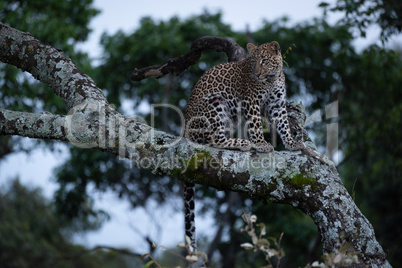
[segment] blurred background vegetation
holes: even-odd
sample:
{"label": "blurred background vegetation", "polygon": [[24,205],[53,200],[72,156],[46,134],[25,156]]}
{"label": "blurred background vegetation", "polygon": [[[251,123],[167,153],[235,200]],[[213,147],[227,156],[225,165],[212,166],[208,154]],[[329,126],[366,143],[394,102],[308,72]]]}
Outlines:
{"label": "blurred background vegetation", "polygon": [[[319,146],[325,149],[326,123],[339,123],[339,149],[342,157],[338,169],[347,188],[358,206],[374,226],[377,237],[394,267],[402,267],[402,180],[402,133],[402,64],[401,47],[388,48],[372,45],[358,52],[352,44],[356,30],[364,37],[368,24],[378,24],[381,28],[381,39],[385,44],[390,36],[401,32],[402,10],[399,0],[385,0],[377,2],[339,0],[332,6],[322,2],[323,16],[291,27],[285,18],[274,21],[265,21],[261,28],[253,32],[235,31],[222,21],[222,14],[200,11],[199,15],[183,19],[175,17],[165,21],[144,17],[137,29],[130,33],[120,31],[113,34],[103,34],[101,41],[103,55],[99,65],[95,66],[86,54],[76,50],[77,43],[86,40],[90,31],[88,24],[99,11],[93,9],[92,0],[57,1],[53,0],[0,0],[0,21],[30,33],[64,52],[103,89],[110,103],[125,114],[137,114],[148,120],[149,114],[137,108],[139,104],[166,103],[175,105],[183,110],[194,85],[203,72],[214,65],[226,61],[224,53],[206,52],[198,63],[178,77],[170,75],[160,79],[149,79],[134,83],[127,78],[133,69],[160,63],[170,58],[179,56],[188,51],[192,42],[201,36],[214,35],[232,39],[244,47],[248,41],[259,44],[274,40],[281,44],[282,52],[292,45],[293,51],[286,57],[291,69],[286,69],[288,97],[303,102],[309,114],[335,101],[339,103],[339,117],[324,119],[324,123],[308,126]],[[168,178],[158,178],[150,172],[131,167],[129,162],[96,150],[84,150],[69,145],[70,158],[55,170],[54,177],[59,186],[52,200],[46,200],[39,189],[30,189],[15,180],[0,191],[0,265],[5,267],[131,267],[143,263],[139,258],[107,250],[91,250],[72,242],[71,235],[99,228],[108,217],[104,212],[94,209],[90,186],[102,192],[112,190],[121,198],[128,200],[133,208],[146,206],[151,200],[162,204],[181,195],[182,183]],[[245,209],[251,211],[265,224],[270,235],[277,238],[284,231],[282,244],[287,255],[282,261],[283,267],[304,266],[308,261],[319,260],[322,254],[320,240],[312,220],[289,206],[266,203],[232,192],[217,192],[213,189],[197,186],[197,213],[213,215],[216,227],[212,234],[198,234],[201,250],[210,255],[212,267],[258,267],[266,264],[262,255],[241,250],[240,245],[250,239],[239,231],[243,224],[240,216]],[[64,105],[48,88],[13,66],[0,63],[0,107],[22,111],[66,113]],[[42,145],[53,150],[55,142],[47,141],[24,142],[20,137],[0,136],[0,161],[16,152],[27,152]],[[180,134],[180,118],[170,110],[160,110],[155,127],[174,134]],[[336,11],[344,12],[344,18],[335,25],[328,25],[326,14]],[[177,265],[177,259],[167,256],[160,256],[162,265],[170,266]]]}

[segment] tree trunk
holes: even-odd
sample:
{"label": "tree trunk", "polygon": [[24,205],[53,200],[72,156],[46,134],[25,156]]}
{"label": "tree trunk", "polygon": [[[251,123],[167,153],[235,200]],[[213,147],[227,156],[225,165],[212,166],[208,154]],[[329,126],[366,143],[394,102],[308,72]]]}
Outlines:
{"label": "tree trunk", "polygon": [[[285,151],[268,153],[244,152],[218,149],[192,143],[183,138],[174,136],[158,130],[120,114],[110,106],[101,90],[97,88],[93,80],[84,74],[62,53],[48,45],[42,43],[29,34],[21,32],[0,23],[0,60],[18,67],[30,73],[36,78],[50,87],[65,103],[69,111],[67,115],[37,114],[0,109],[0,135],[17,135],[34,138],[62,140],[70,142],[79,147],[100,149],[131,160],[139,167],[191,183],[196,183],[222,190],[242,192],[254,198],[290,205],[301,210],[312,218],[317,226],[321,236],[325,253],[340,254],[355,254],[358,260],[349,266],[390,267],[383,249],[376,240],[372,226],[356,206],[345,188],[333,163],[319,154],[303,130],[305,115],[303,107],[299,104],[289,103],[288,108],[292,126],[299,133],[303,133],[308,149],[296,152]],[[133,72],[133,76],[139,79],[154,75],[159,77],[167,73],[177,73],[185,69],[196,61],[204,49],[209,48],[227,52],[231,61],[245,58],[244,50],[235,43],[222,38],[206,37],[195,41],[191,51],[181,58],[171,60],[161,65]],[[187,59],[192,55],[192,62]]]}

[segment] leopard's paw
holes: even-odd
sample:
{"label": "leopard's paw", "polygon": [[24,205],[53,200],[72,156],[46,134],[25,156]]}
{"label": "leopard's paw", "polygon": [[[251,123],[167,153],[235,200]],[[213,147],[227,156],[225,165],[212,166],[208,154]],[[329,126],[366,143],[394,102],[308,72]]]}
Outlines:
{"label": "leopard's paw", "polygon": [[260,142],[262,143],[253,144],[254,150],[255,148],[257,152],[266,153],[272,152],[274,149],[272,145],[270,143],[266,142]]}
{"label": "leopard's paw", "polygon": [[250,141],[246,140],[241,140],[240,143],[239,147],[240,151],[250,151],[252,148],[252,143]]}
{"label": "leopard's paw", "polygon": [[305,144],[301,141],[297,141],[293,140],[292,142],[285,144],[285,148],[290,151],[294,151],[301,150],[306,148]]}

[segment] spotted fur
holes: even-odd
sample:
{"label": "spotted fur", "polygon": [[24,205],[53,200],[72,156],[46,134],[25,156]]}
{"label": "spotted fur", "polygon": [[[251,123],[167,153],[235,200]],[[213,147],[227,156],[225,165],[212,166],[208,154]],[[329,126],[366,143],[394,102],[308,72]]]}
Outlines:
{"label": "spotted fur", "polygon": [[[282,70],[283,64],[279,45],[276,41],[258,46],[249,43],[247,47],[251,56],[240,62],[233,62],[221,64],[213,67],[200,78],[193,91],[186,108],[185,119],[185,134],[188,139],[197,143],[209,145],[213,147],[246,151],[255,149],[259,152],[271,152],[274,147],[264,140],[261,115],[266,113],[270,122],[274,124],[287,150],[299,150],[305,147],[301,141],[295,141],[291,136],[286,108],[286,101],[285,78]],[[244,115],[249,140],[234,138],[230,138],[240,119]]]}
{"label": "spotted fur", "polygon": [[195,186],[194,184],[185,182],[183,185],[184,185],[184,206],[185,212],[184,210],[185,220],[185,234],[190,240],[191,251],[197,251],[196,239],[195,222],[195,199],[194,201],[195,193]]}
{"label": "spotted fur", "polygon": [[[274,125],[287,150],[299,150],[305,148],[303,142],[294,140],[291,135],[286,107],[285,77],[282,70],[283,66],[282,57],[279,44],[275,41],[257,46],[250,43],[247,46],[250,56],[243,61],[226,63],[214,66],[203,75],[195,86],[186,108],[185,117],[185,136],[190,140],[197,143],[209,145],[216,148],[233,149],[247,151],[254,149],[260,152],[273,152],[273,146],[263,139],[262,114],[268,117],[269,121]],[[188,194],[195,191],[193,190],[185,189],[186,221],[194,219],[194,197]],[[242,116],[245,118],[248,140],[230,137],[237,126]],[[194,239],[191,244],[195,249],[195,229],[194,222],[186,222],[186,226],[192,229],[186,231],[186,235]]]}

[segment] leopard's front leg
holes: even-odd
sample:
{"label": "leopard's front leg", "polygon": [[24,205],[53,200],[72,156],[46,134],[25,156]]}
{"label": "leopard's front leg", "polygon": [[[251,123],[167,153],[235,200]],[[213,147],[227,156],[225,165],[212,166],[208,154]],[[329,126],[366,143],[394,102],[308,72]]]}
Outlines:
{"label": "leopard's front leg", "polygon": [[248,136],[252,143],[253,148],[260,152],[273,152],[273,146],[264,139],[260,105],[254,101],[250,98],[246,98],[242,103],[242,112],[246,120],[246,125]]}
{"label": "leopard's front leg", "polygon": [[266,104],[269,120],[276,128],[277,132],[281,138],[284,145],[287,150],[294,151],[303,149],[306,147],[302,141],[297,141],[292,138],[291,133],[286,106],[286,92],[283,85],[283,87],[279,87],[275,90],[271,92],[269,100]]}

